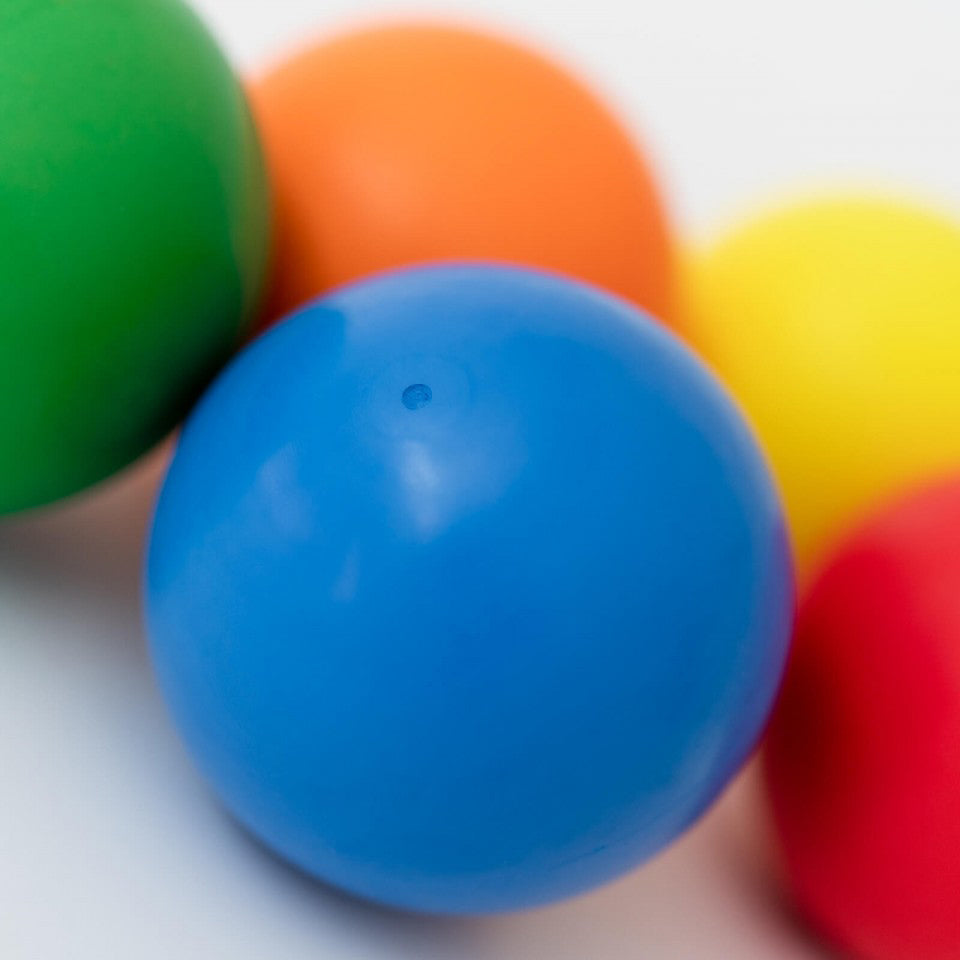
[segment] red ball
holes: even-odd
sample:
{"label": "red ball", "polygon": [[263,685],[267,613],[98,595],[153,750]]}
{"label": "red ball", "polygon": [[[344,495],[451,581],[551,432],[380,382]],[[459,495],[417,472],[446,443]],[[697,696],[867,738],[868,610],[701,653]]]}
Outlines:
{"label": "red ball", "polygon": [[766,779],[789,882],[802,909],[829,938],[865,960],[957,960],[960,956],[960,477],[907,498],[870,520],[838,550],[811,588],[800,608],[794,652],[765,750]]}

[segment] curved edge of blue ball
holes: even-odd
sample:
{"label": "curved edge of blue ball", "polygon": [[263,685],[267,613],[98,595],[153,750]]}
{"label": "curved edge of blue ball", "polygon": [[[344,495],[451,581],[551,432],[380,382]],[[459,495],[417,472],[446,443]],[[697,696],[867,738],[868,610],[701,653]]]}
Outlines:
{"label": "curved edge of blue ball", "polygon": [[[411,279],[428,280],[433,276],[455,284],[459,278],[494,283],[504,280],[564,285],[607,300],[631,323],[643,323],[647,334],[657,340],[661,348],[675,355],[682,365],[694,367],[703,381],[709,383],[716,403],[726,408],[730,421],[737,424],[742,432],[741,445],[752,459],[750,468],[763,476],[780,520],[779,570],[770,571],[771,581],[779,585],[779,596],[771,596],[772,622],[767,626],[772,638],[770,646],[771,669],[782,677],[793,619],[794,590],[793,571],[788,538],[772,475],[751,431],[734,400],[703,363],[676,336],[619,298],[581,283],[542,272],[522,268],[471,264],[421,267],[395,271],[346,287],[305,306],[256,340],[232,361],[200,402],[186,424],[184,436],[214,397],[223,379],[236,375],[264,339],[293,336],[297,325],[313,323],[316,309],[336,309],[337,298],[358,289],[374,290],[391,295],[391,288],[399,292]],[[538,906],[557,899],[549,895],[542,898],[533,897],[521,903],[484,906],[468,905],[462,910],[454,904],[424,904],[415,897],[405,902],[403,897],[376,898],[392,907],[430,913],[495,913]],[[161,510],[164,489],[160,490],[146,550],[147,559],[144,572],[145,617],[152,655],[157,666],[151,603],[151,565],[156,519]],[[681,833],[711,807],[728,783],[728,777],[716,783],[685,820]],[[759,726],[737,747],[737,769],[749,758],[763,732]],[[778,688],[760,691],[752,710],[766,718],[772,708]],[[299,862],[295,851],[285,850],[284,855],[306,873],[316,876],[309,863]],[[261,833],[258,824],[248,822],[226,799],[226,805],[255,836]],[[338,886],[359,897],[370,897],[370,891],[338,881]],[[597,882],[590,880],[563,894],[570,897],[591,888]],[[601,882],[608,882],[637,864],[628,865],[604,877]],[[175,468],[176,454],[169,470]]]}

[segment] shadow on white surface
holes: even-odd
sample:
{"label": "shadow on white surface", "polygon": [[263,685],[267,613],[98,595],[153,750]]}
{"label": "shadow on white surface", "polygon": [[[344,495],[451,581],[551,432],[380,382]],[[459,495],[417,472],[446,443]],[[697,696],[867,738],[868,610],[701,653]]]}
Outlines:
{"label": "shadow on white surface", "polygon": [[796,928],[780,905],[765,866],[749,782],[742,782],[707,820],[658,861],[601,891],[556,907],[519,915],[471,920],[421,918],[384,911],[338,894],[289,868],[244,835],[220,810],[189,764],[169,724],[150,674],[140,619],[139,585],[143,537],[166,453],[163,449],[117,482],[53,510],[0,525],[0,955],[6,960],[167,959],[173,958],[401,960],[688,960],[801,960],[823,957]]}

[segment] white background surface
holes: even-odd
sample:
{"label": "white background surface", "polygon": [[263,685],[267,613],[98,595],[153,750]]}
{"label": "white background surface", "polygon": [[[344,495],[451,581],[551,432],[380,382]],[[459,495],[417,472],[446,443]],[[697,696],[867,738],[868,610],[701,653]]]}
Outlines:
{"label": "white background surface", "polygon": [[[150,676],[139,619],[140,544],[163,451],[133,473],[63,508],[0,525],[0,959],[7,960],[526,960],[811,960],[826,956],[796,928],[770,880],[752,784],[742,782],[707,820],[657,862],[605,890],[567,904],[523,916],[442,922],[403,917],[348,901],[288,870],[245,838],[220,813],[197,779],[170,729]],[[954,0],[810,0],[798,5],[759,0],[465,0],[431,5],[425,11],[477,19],[539,41],[592,77],[640,129],[658,161],[678,223],[688,237],[698,236],[783,190],[849,181],[900,188],[960,209],[960,5]],[[253,69],[308,34],[383,11],[418,12],[407,4],[370,5],[342,0],[200,0],[199,7],[241,67]]]}

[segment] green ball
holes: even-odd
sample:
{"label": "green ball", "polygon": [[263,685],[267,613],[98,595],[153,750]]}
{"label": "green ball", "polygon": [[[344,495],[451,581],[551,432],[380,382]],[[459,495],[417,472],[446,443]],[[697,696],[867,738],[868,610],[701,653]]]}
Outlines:
{"label": "green ball", "polygon": [[171,430],[242,339],[260,296],[268,250],[269,208],[263,160],[243,91],[211,36],[180,0],[1,0],[0,5],[0,514],[32,507],[66,496],[123,468]]}

